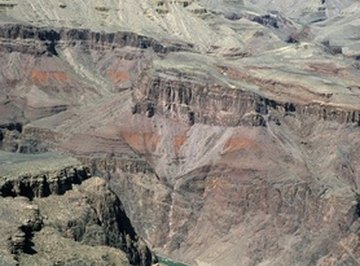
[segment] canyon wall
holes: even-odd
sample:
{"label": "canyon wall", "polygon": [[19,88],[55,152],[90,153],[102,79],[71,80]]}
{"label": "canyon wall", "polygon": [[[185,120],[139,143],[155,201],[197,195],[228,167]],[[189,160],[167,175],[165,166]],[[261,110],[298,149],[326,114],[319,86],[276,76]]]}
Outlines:
{"label": "canyon wall", "polygon": [[[358,20],[357,5],[351,0],[335,8],[339,15],[329,14],[328,3],[311,2],[315,9],[298,19],[288,15],[299,13],[280,9],[266,10],[262,1],[156,1],[99,1],[46,1],[24,1],[15,5],[0,8],[0,162],[0,199],[4,218],[1,222],[10,233],[3,232],[6,245],[0,249],[9,264],[46,265],[59,261],[73,265],[93,263],[97,265],[150,265],[156,261],[154,253],[192,265],[317,265],[357,265],[360,258],[359,178],[360,174],[360,103],[357,32],[347,25]],[[59,153],[76,158],[64,167],[50,167],[62,160]],[[45,160],[40,172],[28,174],[26,170],[38,167],[32,156]],[[303,10],[309,10],[307,4],[296,3]],[[24,172],[14,174],[16,163]],[[326,21],[326,16],[336,16],[336,21]],[[324,20],[304,25],[304,21],[314,21],[319,18]],[[287,0],[284,9],[295,3]],[[26,225],[17,221],[30,220]]]}

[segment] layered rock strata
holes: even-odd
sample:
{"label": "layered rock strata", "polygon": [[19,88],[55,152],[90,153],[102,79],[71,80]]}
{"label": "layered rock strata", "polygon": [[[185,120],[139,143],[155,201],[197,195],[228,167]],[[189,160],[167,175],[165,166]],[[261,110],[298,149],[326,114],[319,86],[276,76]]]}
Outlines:
{"label": "layered rock strata", "polygon": [[[44,156],[60,151],[76,157],[86,165],[83,174],[70,168],[63,172],[46,170],[31,177],[25,173],[7,178],[2,190],[3,196],[16,196],[13,203],[20,204],[18,195],[29,196],[45,217],[32,229],[35,254],[27,254],[29,234],[15,230],[11,237],[14,255],[9,256],[23,264],[49,264],[50,256],[70,264],[105,263],[120,264],[123,256],[103,244],[123,248],[133,263],[148,263],[150,254],[133,232],[158,254],[194,265],[357,265],[360,259],[359,238],[359,142],[360,81],[359,76],[359,35],[356,29],[360,15],[357,1],[248,1],[68,1],[23,1],[0,7],[0,148],[9,152],[32,153]],[[54,215],[47,206],[57,202],[63,215]],[[61,248],[48,249],[55,242],[67,247],[65,253],[58,252]],[[86,254],[78,260],[73,250]],[[35,210],[29,220],[39,221]],[[88,170],[93,175],[102,176],[103,180],[89,177]],[[50,157],[47,164],[60,159]],[[33,165],[22,164],[22,170]],[[120,223],[113,215],[122,217]],[[80,186],[68,185],[81,182]]]}
{"label": "layered rock strata", "polygon": [[2,153],[0,168],[2,172],[0,190],[2,220],[1,235],[4,240],[1,246],[1,265],[47,265],[51,264],[76,265],[95,265],[152,265],[155,258],[150,251],[144,241],[139,238],[126,215],[119,199],[108,188],[104,179],[89,176],[87,169],[74,159],[54,154],[39,155],[37,156]]}

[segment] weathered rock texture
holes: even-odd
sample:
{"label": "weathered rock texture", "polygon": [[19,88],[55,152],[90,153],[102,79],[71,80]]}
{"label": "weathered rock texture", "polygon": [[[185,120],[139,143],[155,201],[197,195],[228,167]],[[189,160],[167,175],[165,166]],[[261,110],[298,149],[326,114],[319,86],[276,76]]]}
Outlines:
{"label": "weathered rock texture", "polygon": [[[124,211],[122,204],[116,195],[109,190],[104,179],[92,177],[85,181],[89,176],[77,160],[54,154],[46,154],[46,156],[14,155],[3,152],[0,156],[0,169],[4,175],[0,177],[1,204],[0,211],[2,217],[0,234],[3,241],[0,247],[1,256],[0,261],[1,265],[116,265],[139,265],[144,266],[151,265],[156,260],[143,240],[138,237],[130,221]],[[27,176],[21,175],[26,168]]]}
{"label": "weathered rock texture", "polygon": [[[83,184],[68,192],[63,196],[52,196],[35,200],[45,218],[44,225],[57,229],[63,237],[71,239],[84,245],[95,247],[98,246],[110,246],[121,250],[126,254],[128,261],[122,262],[125,264],[138,265],[151,265],[153,261],[151,252],[143,241],[139,239],[123,209],[122,204],[116,196],[108,189],[104,180],[99,178],[91,178],[83,183]],[[56,212],[54,216],[54,206],[56,206]],[[43,259],[41,254],[38,259]]]}
{"label": "weathered rock texture", "polygon": [[[149,263],[148,251],[133,232],[146,242],[147,246],[161,255],[194,265],[344,265],[358,265],[360,260],[360,166],[360,70],[359,2],[354,0],[304,1],[225,0],[157,1],[107,1],[89,0],[35,1],[25,0],[0,4],[0,149],[20,155],[24,153],[36,153],[40,156],[59,151],[70,154],[86,165],[89,173],[103,178],[86,180],[88,173],[68,169],[63,173],[46,171],[31,178],[24,173],[5,180],[1,193],[5,196],[30,196],[49,217],[41,222],[44,228],[32,238],[35,244],[48,238],[68,247],[85,245],[96,261],[101,250],[91,245],[104,244],[123,249],[133,263]],[[50,260],[39,253],[19,257],[35,263]],[[47,205],[58,201],[62,216],[53,216]],[[111,219],[114,215],[129,218],[125,224]],[[83,184],[75,190],[62,180]],[[113,249],[107,249],[108,258],[116,264]],[[99,183],[99,195],[92,190],[94,180]],[[46,245],[38,244],[38,249],[47,253]],[[56,229],[58,233],[52,238],[47,237]],[[23,243],[15,248],[22,254]],[[23,233],[19,233],[14,239],[23,239]],[[25,169],[30,165],[25,163],[20,168]]]}

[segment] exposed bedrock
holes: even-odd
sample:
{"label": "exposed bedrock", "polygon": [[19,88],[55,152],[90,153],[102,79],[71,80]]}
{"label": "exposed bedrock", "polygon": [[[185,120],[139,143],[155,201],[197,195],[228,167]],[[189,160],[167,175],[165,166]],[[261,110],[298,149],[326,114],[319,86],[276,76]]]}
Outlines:
{"label": "exposed bedrock", "polygon": [[259,266],[345,266],[360,265],[360,85],[359,30],[359,0],[308,1],[282,0],[211,0],[142,1],[66,0],[0,2],[0,241],[0,265],[136,265],[147,266],[156,261],[155,253],[196,266],[228,265]]}
{"label": "exposed bedrock", "polygon": [[11,152],[15,152],[18,150],[18,146],[19,146],[18,140],[22,132],[22,124],[20,123],[3,123],[5,124],[0,124],[0,150],[3,150]]}
{"label": "exposed bedrock", "polygon": [[[175,189],[170,215],[171,226],[168,243],[165,248],[171,252],[177,253],[180,260],[182,251],[199,260],[214,264],[224,261],[226,265],[236,264],[235,254],[240,254],[241,260],[247,265],[256,265],[271,258],[272,262],[279,265],[288,265],[296,262],[300,265],[314,265],[322,259],[332,253],[343,252],[335,243],[329,242],[329,238],[339,240],[349,237],[348,228],[352,227],[354,231],[349,235],[358,239],[357,233],[359,229],[358,219],[355,214],[355,207],[352,202],[353,198],[349,198],[340,203],[334,204],[332,200],[321,199],[321,191],[314,190],[307,184],[300,182],[296,183],[288,182],[271,184],[266,181],[239,182],[239,178],[224,177],[219,174],[211,175],[206,177],[198,174],[180,183]],[[198,253],[194,247],[202,245],[207,243],[209,249],[202,254]],[[343,259],[343,265],[354,262],[350,255]],[[338,204],[344,204],[342,213],[332,213],[337,208]],[[359,245],[350,246],[350,253],[357,254]],[[216,242],[223,243],[220,249]],[[328,220],[328,224],[324,225],[324,219]]]}
{"label": "exposed bedrock", "polygon": [[358,212],[359,204],[358,198],[352,191],[345,197],[337,195],[324,186],[298,179],[278,181],[261,171],[251,170],[230,169],[226,166],[214,165],[202,167],[176,179],[174,187],[159,180],[154,174],[145,174],[140,167],[137,172],[124,172],[122,168],[112,167],[103,172],[109,174],[109,185],[124,203],[124,207],[137,231],[158,252],[191,264],[200,263],[236,265],[239,255],[244,265],[257,265],[263,261],[270,260],[277,265],[287,265],[294,263],[301,265],[327,265],[327,261],[337,260],[339,265],[356,265],[356,257],[360,249],[359,240],[360,221]]}
{"label": "exposed bedrock", "polygon": [[107,177],[111,177],[105,174],[108,173],[113,173],[119,170],[130,174],[135,173],[139,173],[151,175],[155,175],[155,171],[149,164],[146,160],[140,159],[134,159],[117,157],[109,158],[97,158],[94,156],[88,157],[78,156],[78,159],[82,161],[84,165],[88,165],[92,175],[97,175],[101,174]]}
{"label": "exposed bedrock", "polygon": [[157,73],[153,75],[149,74],[144,76],[139,85],[134,91],[134,98],[135,104],[132,109],[132,114],[141,113],[146,115],[150,118],[157,114],[165,115],[166,117],[180,120],[191,125],[195,123],[235,127],[236,126],[266,126],[267,121],[273,121],[279,124],[281,119],[285,116],[289,115],[294,116],[301,121],[312,120],[334,121],[343,124],[347,124],[360,125],[360,110],[355,110],[350,107],[332,106],[331,104],[286,102],[274,100],[246,90],[241,88],[235,89],[220,85],[196,81],[179,73],[176,77],[171,74],[161,74]]}
{"label": "exposed bedrock", "polygon": [[[324,265],[335,260],[340,265],[355,265],[359,252],[359,223],[357,190],[359,186],[358,148],[359,138],[359,127],[348,125],[358,125],[358,111],[324,105],[276,101],[251,92],[218,85],[207,85],[193,80],[153,77],[145,74],[139,85],[115,98],[77,115],[67,114],[60,115],[54,120],[45,120],[47,127],[25,126],[22,131],[26,139],[44,140],[50,149],[57,149],[74,154],[86,164],[92,173],[106,178],[112,191],[117,196],[135,231],[155,251],[191,264],[236,265],[240,256],[245,265],[258,265],[269,260],[271,265]],[[69,228],[69,233],[80,239],[86,239],[81,224],[79,232]],[[259,116],[266,124],[259,124],[246,118]],[[60,125],[54,131],[49,125]]]}
{"label": "exposed bedrock", "polygon": [[[108,246],[120,249],[127,255],[129,262],[133,265],[147,266],[152,264],[155,259],[143,240],[139,238],[129,220],[118,197],[110,191],[104,179],[94,177],[85,182],[80,186],[75,187],[74,190],[68,192],[63,196],[52,196],[34,201],[39,205],[43,215],[48,218],[44,220],[45,226],[49,226],[57,229],[63,237],[71,239],[84,245],[95,246]],[[57,206],[60,216],[54,215],[52,205]]]}
{"label": "exposed bedrock", "polygon": [[0,178],[0,196],[5,197],[10,197],[23,196],[32,199],[35,197],[46,197],[52,194],[61,195],[72,188],[73,184],[79,184],[89,177],[88,170],[89,169],[81,167],[77,168],[71,167],[67,167],[58,171],[46,171],[36,175],[24,173],[17,177]]}
{"label": "exposed bedrock", "polygon": [[[147,245],[138,235],[128,217],[119,198],[110,190],[105,180],[97,177],[90,177],[88,168],[84,167],[78,160],[53,153],[37,155],[26,155],[1,152],[0,157],[0,199],[1,205],[0,212],[2,216],[0,235],[7,241],[0,245],[0,265],[48,265],[61,262],[67,265],[107,265],[111,264],[120,265],[132,265],[147,266],[152,265],[156,258],[149,249]],[[46,247],[51,244],[51,251]],[[62,245],[67,246],[66,251]]]}
{"label": "exposed bedrock", "polygon": [[79,157],[80,160],[90,166],[91,171],[98,175],[105,176],[109,183],[111,189],[123,203],[126,212],[130,220],[138,233],[146,240],[154,246],[162,245],[166,244],[168,231],[167,222],[168,213],[170,209],[171,195],[172,190],[170,186],[159,179],[154,170],[146,161],[140,161],[132,159],[112,158],[95,158]]}
{"label": "exposed bedrock", "polygon": [[266,114],[264,110],[257,110],[262,97],[251,93],[238,90],[227,89],[222,86],[216,85],[207,85],[200,82],[189,80],[168,78],[155,75],[154,77],[145,77],[142,81],[139,87],[135,89],[134,96],[136,103],[132,110],[134,114],[141,113],[151,117],[158,113],[164,115],[169,118],[179,119],[188,124],[200,123],[213,125],[234,126],[244,125],[255,126],[265,126],[266,124],[263,114]]}
{"label": "exposed bedrock", "polygon": [[[109,178],[110,187],[123,203],[126,211],[136,230],[157,252],[195,265],[205,263],[212,265],[237,265],[239,258],[246,265],[257,265],[264,261],[270,261],[276,265],[326,265],[330,261],[336,260],[339,265],[356,265],[356,259],[359,253],[359,229],[358,200],[355,191],[359,181],[356,176],[359,170],[351,162],[356,156],[356,146],[352,151],[346,141],[356,142],[358,131],[354,128],[342,129],[342,136],[338,135],[338,125],[327,121],[322,125],[291,131],[288,127],[296,125],[296,117],[287,116],[280,127],[271,125],[275,135],[280,137],[284,130],[290,135],[305,134],[306,144],[295,146],[293,140],[282,139],[283,148],[279,148],[276,140],[268,140],[268,128],[260,127],[250,129],[241,127],[234,129],[224,141],[224,146],[219,144],[225,136],[214,135],[212,139],[207,137],[214,132],[216,127],[195,125],[188,134],[184,146],[180,149],[177,162],[175,154],[167,153],[172,162],[167,165],[154,154],[145,153],[152,166],[132,163],[133,167],[125,168],[121,158],[85,159],[95,172]],[[158,169],[164,167],[172,168],[174,174],[167,177],[173,181],[171,183],[151,170],[152,167]],[[220,158],[208,151],[206,145],[216,140],[221,152]],[[201,158],[193,157],[187,142],[197,142],[196,149]],[[191,170],[197,160],[208,161],[212,163]],[[323,163],[320,154],[334,154]],[[186,166],[185,174],[179,176],[177,169]],[[192,158],[191,162],[182,157],[186,154]],[[137,145],[147,145],[139,138]],[[258,157],[267,164],[259,163]],[[324,139],[321,136],[332,136]]]}
{"label": "exposed bedrock", "polygon": [[34,254],[34,249],[33,248],[34,244],[32,241],[33,234],[39,231],[43,228],[43,221],[38,207],[33,205],[25,198],[19,197],[14,199],[12,198],[0,198],[1,205],[0,212],[2,218],[1,223],[0,234],[2,240],[0,244],[0,265],[18,265],[18,261],[21,254]]}
{"label": "exposed bedrock", "polygon": [[118,198],[108,189],[104,180],[100,178],[93,177],[63,195],[53,195],[43,198],[36,198],[31,201],[24,197],[8,198],[0,197],[1,206],[0,212],[3,216],[0,232],[2,239],[7,240],[0,244],[0,265],[51,265],[55,264],[72,265],[135,265],[146,266],[151,265],[156,259],[152,254],[143,240],[139,238],[126,215]]}
{"label": "exposed bedrock", "polygon": [[61,29],[57,30],[17,24],[5,24],[0,27],[0,51],[11,52],[17,51],[28,54],[58,56],[57,48],[60,46],[74,46],[80,43],[83,49],[93,49],[97,50],[112,49],[127,46],[144,49],[151,48],[157,53],[164,54],[169,52],[189,50],[193,49],[192,45],[184,43],[162,43],[150,37],[143,36],[132,32],[119,32],[115,33],[95,32],[84,29]]}

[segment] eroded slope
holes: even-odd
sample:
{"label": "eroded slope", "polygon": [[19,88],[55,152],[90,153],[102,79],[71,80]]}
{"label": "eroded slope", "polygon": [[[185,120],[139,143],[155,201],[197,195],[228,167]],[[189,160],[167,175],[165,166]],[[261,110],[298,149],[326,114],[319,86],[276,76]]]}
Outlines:
{"label": "eroded slope", "polygon": [[155,259],[146,245],[137,235],[124,211],[120,200],[111,192],[103,179],[89,176],[88,169],[75,159],[61,155],[48,153],[40,155],[22,155],[0,152],[0,200],[1,226],[0,265],[48,265],[52,264],[73,265],[151,265]]}
{"label": "eroded slope", "polygon": [[[123,205],[124,211],[138,233],[150,247],[159,253],[195,265],[357,265],[360,257],[359,236],[359,131],[360,119],[359,58],[356,35],[358,17],[356,1],[309,1],[305,3],[266,1],[129,1],[63,1],[22,1],[13,6],[4,6],[4,22],[0,30],[1,71],[0,138],[2,149],[14,152],[33,153],[60,151],[71,154],[87,165],[92,173],[103,176]],[[38,202],[45,205],[58,199],[52,196]],[[63,218],[52,223],[63,228],[67,215]],[[71,197],[78,192],[69,192],[64,196]],[[101,203],[103,199],[95,197],[94,202]],[[74,11],[89,15],[75,16]],[[69,234],[79,234],[70,230],[66,229]],[[30,25],[20,25],[19,20]],[[36,256],[27,259],[42,259]]]}

